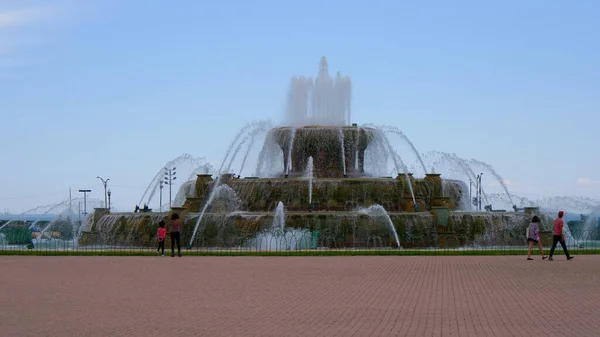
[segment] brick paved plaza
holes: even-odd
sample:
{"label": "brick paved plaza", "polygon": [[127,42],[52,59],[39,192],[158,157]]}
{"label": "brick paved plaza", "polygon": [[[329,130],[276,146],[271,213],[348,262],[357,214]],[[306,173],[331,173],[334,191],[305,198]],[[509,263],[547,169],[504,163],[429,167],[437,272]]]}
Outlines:
{"label": "brick paved plaza", "polygon": [[524,256],[492,257],[395,257],[390,256],[348,257],[60,257],[0,256],[0,335],[7,336],[483,336],[600,336],[600,256],[579,256],[568,262],[558,254],[554,261],[526,261]]}

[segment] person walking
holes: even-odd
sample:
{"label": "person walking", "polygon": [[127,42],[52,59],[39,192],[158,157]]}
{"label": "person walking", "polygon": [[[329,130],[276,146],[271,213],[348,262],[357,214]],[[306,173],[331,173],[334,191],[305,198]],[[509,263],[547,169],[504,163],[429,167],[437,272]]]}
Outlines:
{"label": "person walking", "polygon": [[177,213],[173,213],[171,217],[170,224],[171,251],[171,257],[175,256],[174,250],[175,248],[175,241],[177,244],[178,252],[178,256],[181,257],[181,244],[180,239],[181,241],[180,233],[182,222]]}
{"label": "person walking", "polygon": [[540,239],[539,226],[540,220],[538,216],[533,216],[528,228],[528,236],[527,240],[529,245],[528,250],[528,255],[527,260],[534,260],[531,258],[531,254],[534,243],[537,243],[540,253],[541,257],[542,255],[542,260],[546,259],[546,255],[544,257],[542,244]]}
{"label": "person walking", "polygon": [[558,243],[560,243],[567,258],[568,261],[574,258],[569,253],[564,239],[563,230],[564,223],[563,219],[564,213],[563,211],[558,211],[558,218],[554,219],[553,230],[553,244],[550,251],[549,256],[549,261],[553,261],[553,254],[556,247]]}

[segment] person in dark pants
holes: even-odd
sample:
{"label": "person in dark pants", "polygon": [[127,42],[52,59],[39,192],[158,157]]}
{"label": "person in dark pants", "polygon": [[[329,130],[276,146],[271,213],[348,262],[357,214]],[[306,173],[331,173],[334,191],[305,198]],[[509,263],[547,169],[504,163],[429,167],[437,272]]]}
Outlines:
{"label": "person in dark pants", "polygon": [[182,222],[177,213],[173,213],[171,217],[170,224],[171,249],[172,252],[171,257],[175,256],[174,250],[175,246],[175,241],[177,244],[178,252],[178,256],[181,257],[181,243],[180,232],[182,224]]}
{"label": "person in dark pants", "polygon": [[558,243],[560,243],[567,258],[567,260],[573,259],[573,256],[570,256],[564,239],[563,230],[564,222],[563,220],[564,212],[559,210],[558,214],[558,218],[554,220],[553,229],[553,244],[550,251],[549,257],[549,261],[553,261],[553,254],[556,247]]}

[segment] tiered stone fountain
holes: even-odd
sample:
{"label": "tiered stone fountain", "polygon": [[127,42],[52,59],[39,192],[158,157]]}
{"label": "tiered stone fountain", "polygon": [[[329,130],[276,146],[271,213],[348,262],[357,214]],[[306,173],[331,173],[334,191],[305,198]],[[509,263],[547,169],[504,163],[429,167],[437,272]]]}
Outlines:
{"label": "tiered stone fountain", "polygon": [[[272,140],[275,154],[284,168],[277,173],[259,177],[241,177],[226,171],[215,178],[209,174],[198,174],[194,188],[190,188],[184,206],[170,210],[181,214],[184,220],[182,238],[190,247],[252,249],[262,249],[273,246],[263,240],[267,236],[298,243],[284,247],[307,248],[434,247],[441,248],[471,245],[524,245],[525,228],[536,209],[528,209],[525,213],[473,212],[460,208],[469,198],[466,183],[453,180],[443,180],[440,174],[427,173],[420,180],[407,171],[395,151],[387,152],[396,163],[397,177],[376,177],[365,171],[366,153],[381,145],[387,151],[389,141],[377,142],[377,137],[385,137],[379,129],[349,125],[349,80],[338,75],[335,80],[328,78],[326,61],[322,59],[319,75],[313,83],[311,79],[293,78],[290,96],[290,126],[269,129],[266,140]],[[80,236],[80,245],[95,244],[144,246],[153,245],[158,222],[167,215],[136,214],[106,214],[96,219]],[[311,105],[304,102],[310,89],[312,100]],[[311,176],[306,176],[307,166],[312,161]],[[375,207],[385,212],[371,212]]]}
{"label": "tiered stone fountain", "polygon": [[[370,144],[372,130],[354,126],[342,127],[346,152],[342,159],[340,139],[337,135],[340,127],[295,127],[295,139],[290,143],[292,128],[276,128],[270,131],[276,135],[284,158],[284,169],[279,176],[269,178],[247,177],[243,178],[223,173],[218,181],[208,174],[198,174],[195,185],[182,208],[172,209],[184,217],[183,242],[190,242],[192,247],[217,248],[252,248],[258,234],[271,229],[276,207],[280,201],[285,205],[285,228],[296,230],[294,239],[299,241],[309,234],[314,240],[312,246],[334,248],[397,247],[393,232],[382,220],[360,211],[374,205],[381,205],[388,213],[402,247],[436,247],[441,248],[474,245],[522,244],[527,223],[535,209],[522,213],[466,212],[457,208],[465,188],[455,181],[443,182],[440,174],[426,174],[422,180],[411,175],[399,173],[397,177],[369,177],[363,170],[364,153]],[[94,223],[88,232],[82,232],[79,245],[94,244],[147,246],[153,245],[157,223],[167,215],[137,213],[133,214],[107,214],[94,218]],[[194,240],[191,236],[201,212],[214,189],[219,189],[206,209]],[[312,185],[304,173],[309,156],[314,159]],[[288,152],[291,151],[291,162],[287,164]],[[411,186],[417,207],[413,202]],[[342,160],[346,162],[344,174]]]}

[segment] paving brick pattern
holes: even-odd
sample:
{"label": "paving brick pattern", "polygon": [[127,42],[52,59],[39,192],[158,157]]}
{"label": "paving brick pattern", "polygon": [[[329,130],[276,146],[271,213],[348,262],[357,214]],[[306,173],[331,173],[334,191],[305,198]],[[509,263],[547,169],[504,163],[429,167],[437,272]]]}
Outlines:
{"label": "paving brick pattern", "polygon": [[60,257],[0,256],[0,335],[5,336],[540,336],[600,336],[600,256],[579,256],[568,262],[558,254],[553,261],[527,261],[521,256],[499,257],[402,257],[385,256],[355,257]]}

